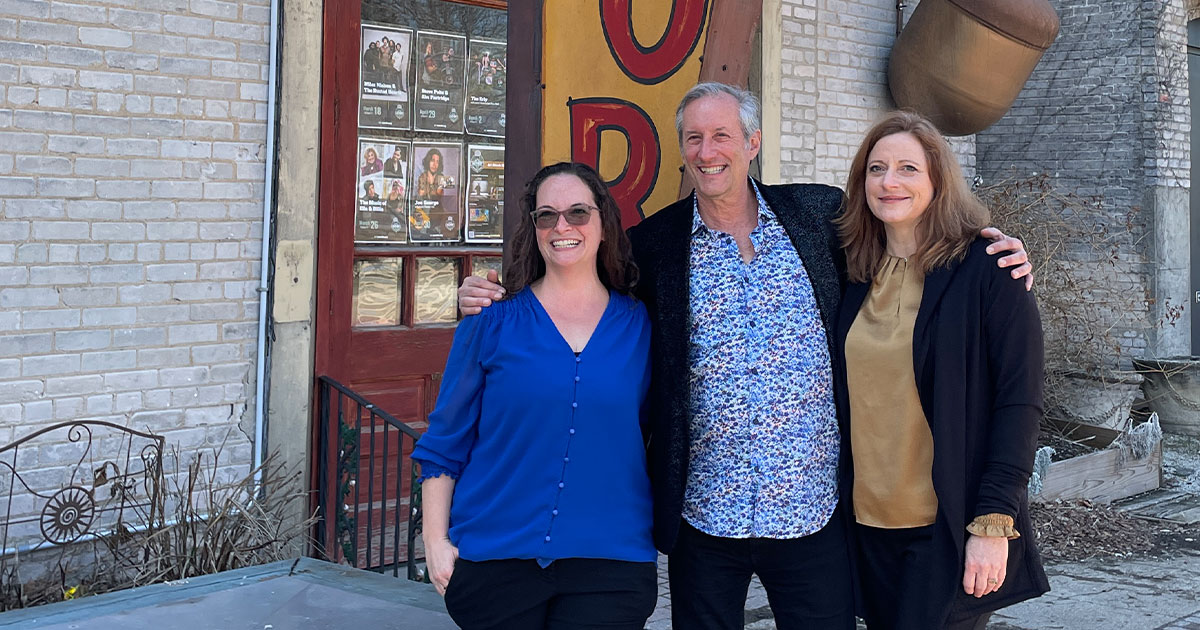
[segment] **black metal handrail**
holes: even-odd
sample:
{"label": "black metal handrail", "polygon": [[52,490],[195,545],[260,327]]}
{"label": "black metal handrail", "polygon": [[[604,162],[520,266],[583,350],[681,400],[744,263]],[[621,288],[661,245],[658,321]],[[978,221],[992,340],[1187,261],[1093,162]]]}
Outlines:
{"label": "black metal handrail", "polygon": [[[318,457],[316,493],[318,521],[314,527],[317,554],[325,559],[383,573],[389,570],[398,578],[401,564],[405,565],[407,579],[423,581],[425,576],[418,564],[425,559],[416,557],[415,546],[421,527],[420,488],[416,466],[408,456],[420,434],[414,429],[332,378],[321,376],[317,378],[319,425],[317,452]],[[366,473],[366,505],[362,500],[360,477]],[[394,470],[393,485],[389,485],[389,470]],[[405,544],[401,546],[402,520]],[[378,494],[374,483],[379,475]]]}

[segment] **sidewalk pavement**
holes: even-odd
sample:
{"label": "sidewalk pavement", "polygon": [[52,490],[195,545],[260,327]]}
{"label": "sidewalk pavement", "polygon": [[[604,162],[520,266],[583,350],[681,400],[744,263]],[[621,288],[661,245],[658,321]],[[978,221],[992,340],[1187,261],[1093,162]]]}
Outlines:
{"label": "sidewalk pavement", "polygon": [[1182,550],[1174,554],[1156,558],[1123,560],[1111,558],[1047,565],[1052,591],[1044,596],[998,611],[988,628],[996,630],[1086,629],[1093,630],[1200,630],[1200,551]]}
{"label": "sidewalk pavement", "polygon": [[[1052,591],[1043,596],[1002,610],[994,614],[988,626],[990,630],[1200,630],[1200,551],[1186,549],[1158,558],[1118,559],[1107,558],[1046,565]],[[746,606],[746,630],[775,630],[764,591],[756,578],[752,583]],[[646,624],[646,630],[670,630],[670,604],[666,580],[667,560],[660,555],[659,605]]]}
{"label": "sidewalk pavement", "polygon": [[331,629],[452,630],[457,627],[446,613],[442,599],[429,585],[309,558],[300,558],[177,580],[0,613],[0,629],[17,630],[283,630]]}

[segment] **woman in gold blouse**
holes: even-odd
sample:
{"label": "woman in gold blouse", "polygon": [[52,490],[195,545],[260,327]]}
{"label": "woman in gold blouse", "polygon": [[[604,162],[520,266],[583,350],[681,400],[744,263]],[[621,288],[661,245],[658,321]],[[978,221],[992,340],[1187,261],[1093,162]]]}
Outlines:
{"label": "woman in gold blouse", "polygon": [[1049,588],[1031,537],[1026,493],[1042,406],[1042,337],[1034,296],[996,264],[979,232],[990,214],[969,189],[950,146],[930,122],[912,111],[890,113],[869,131],[851,165],[845,211],[836,222],[847,259],[848,284],[837,326],[847,385],[839,394],[853,471],[843,476],[843,497],[850,497],[856,522],[857,560],[863,595],[863,613],[871,630],[984,628],[992,610],[1045,593]]}

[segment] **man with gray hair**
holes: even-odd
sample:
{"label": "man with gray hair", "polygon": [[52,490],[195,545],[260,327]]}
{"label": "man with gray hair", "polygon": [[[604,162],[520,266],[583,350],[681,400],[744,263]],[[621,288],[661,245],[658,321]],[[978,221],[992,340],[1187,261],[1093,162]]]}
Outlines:
{"label": "man with gray hair", "polygon": [[[743,627],[745,599],[752,575],[760,576],[779,629],[852,629],[854,620],[846,509],[839,506],[839,474],[850,460],[841,445],[833,382],[841,376],[831,335],[841,294],[843,264],[839,240],[831,221],[844,199],[840,189],[820,184],[764,185],[747,174],[761,144],[758,101],[750,92],[719,83],[700,83],[685,95],[676,112],[676,127],[685,170],[695,184],[695,193],[648,217],[628,231],[641,276],[636,292],[648,309],[653,327],[648,453],[654,496],[654,540],[660,551],[668,554],[673,626],[680,630],[731,630]],[[468,315],[503,295],[495,283],[469,277],[460,289],[460,308]],[[1017,250],[1001,262],[1028,273],[1022,244],[1008,238],[991,248]]]}
{"label": "man with gray hair", "polygon": [[656,334],[652,354],[650,466],[655,500],[655,543],[668,554],[674,628],[703,629],[741,628],[749,579],[757,573],[766,591],[779,628],[850,629],[854,623],[849,551],[838,503],[839,431],[834,403],[832,329],[841,292],[838,239],[829,220],[843,202],[840,189],[816,184],[766,186],[747,175],[761,145],[758,100],[747,91],[717,83],[701,83],[684,95],[675,119],[685,170],[695,185],[695,194],[660,211],[629,231]]}

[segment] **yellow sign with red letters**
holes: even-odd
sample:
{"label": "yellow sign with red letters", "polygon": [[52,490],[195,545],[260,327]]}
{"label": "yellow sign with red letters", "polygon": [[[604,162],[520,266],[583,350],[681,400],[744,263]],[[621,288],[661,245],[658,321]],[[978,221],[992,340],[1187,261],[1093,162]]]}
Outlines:
{"label": "yellow sign with red letters", "polygon": [[596,166],[621,208],[624,226],[631,225],[678,199],[682,165],[675,127],[675,109],[680,99],[699,77],[711,4],[710,0],[604,0],[588,2],[559,0],[545,3],[543,22],[543,94],[542,163],[572,160]]}

